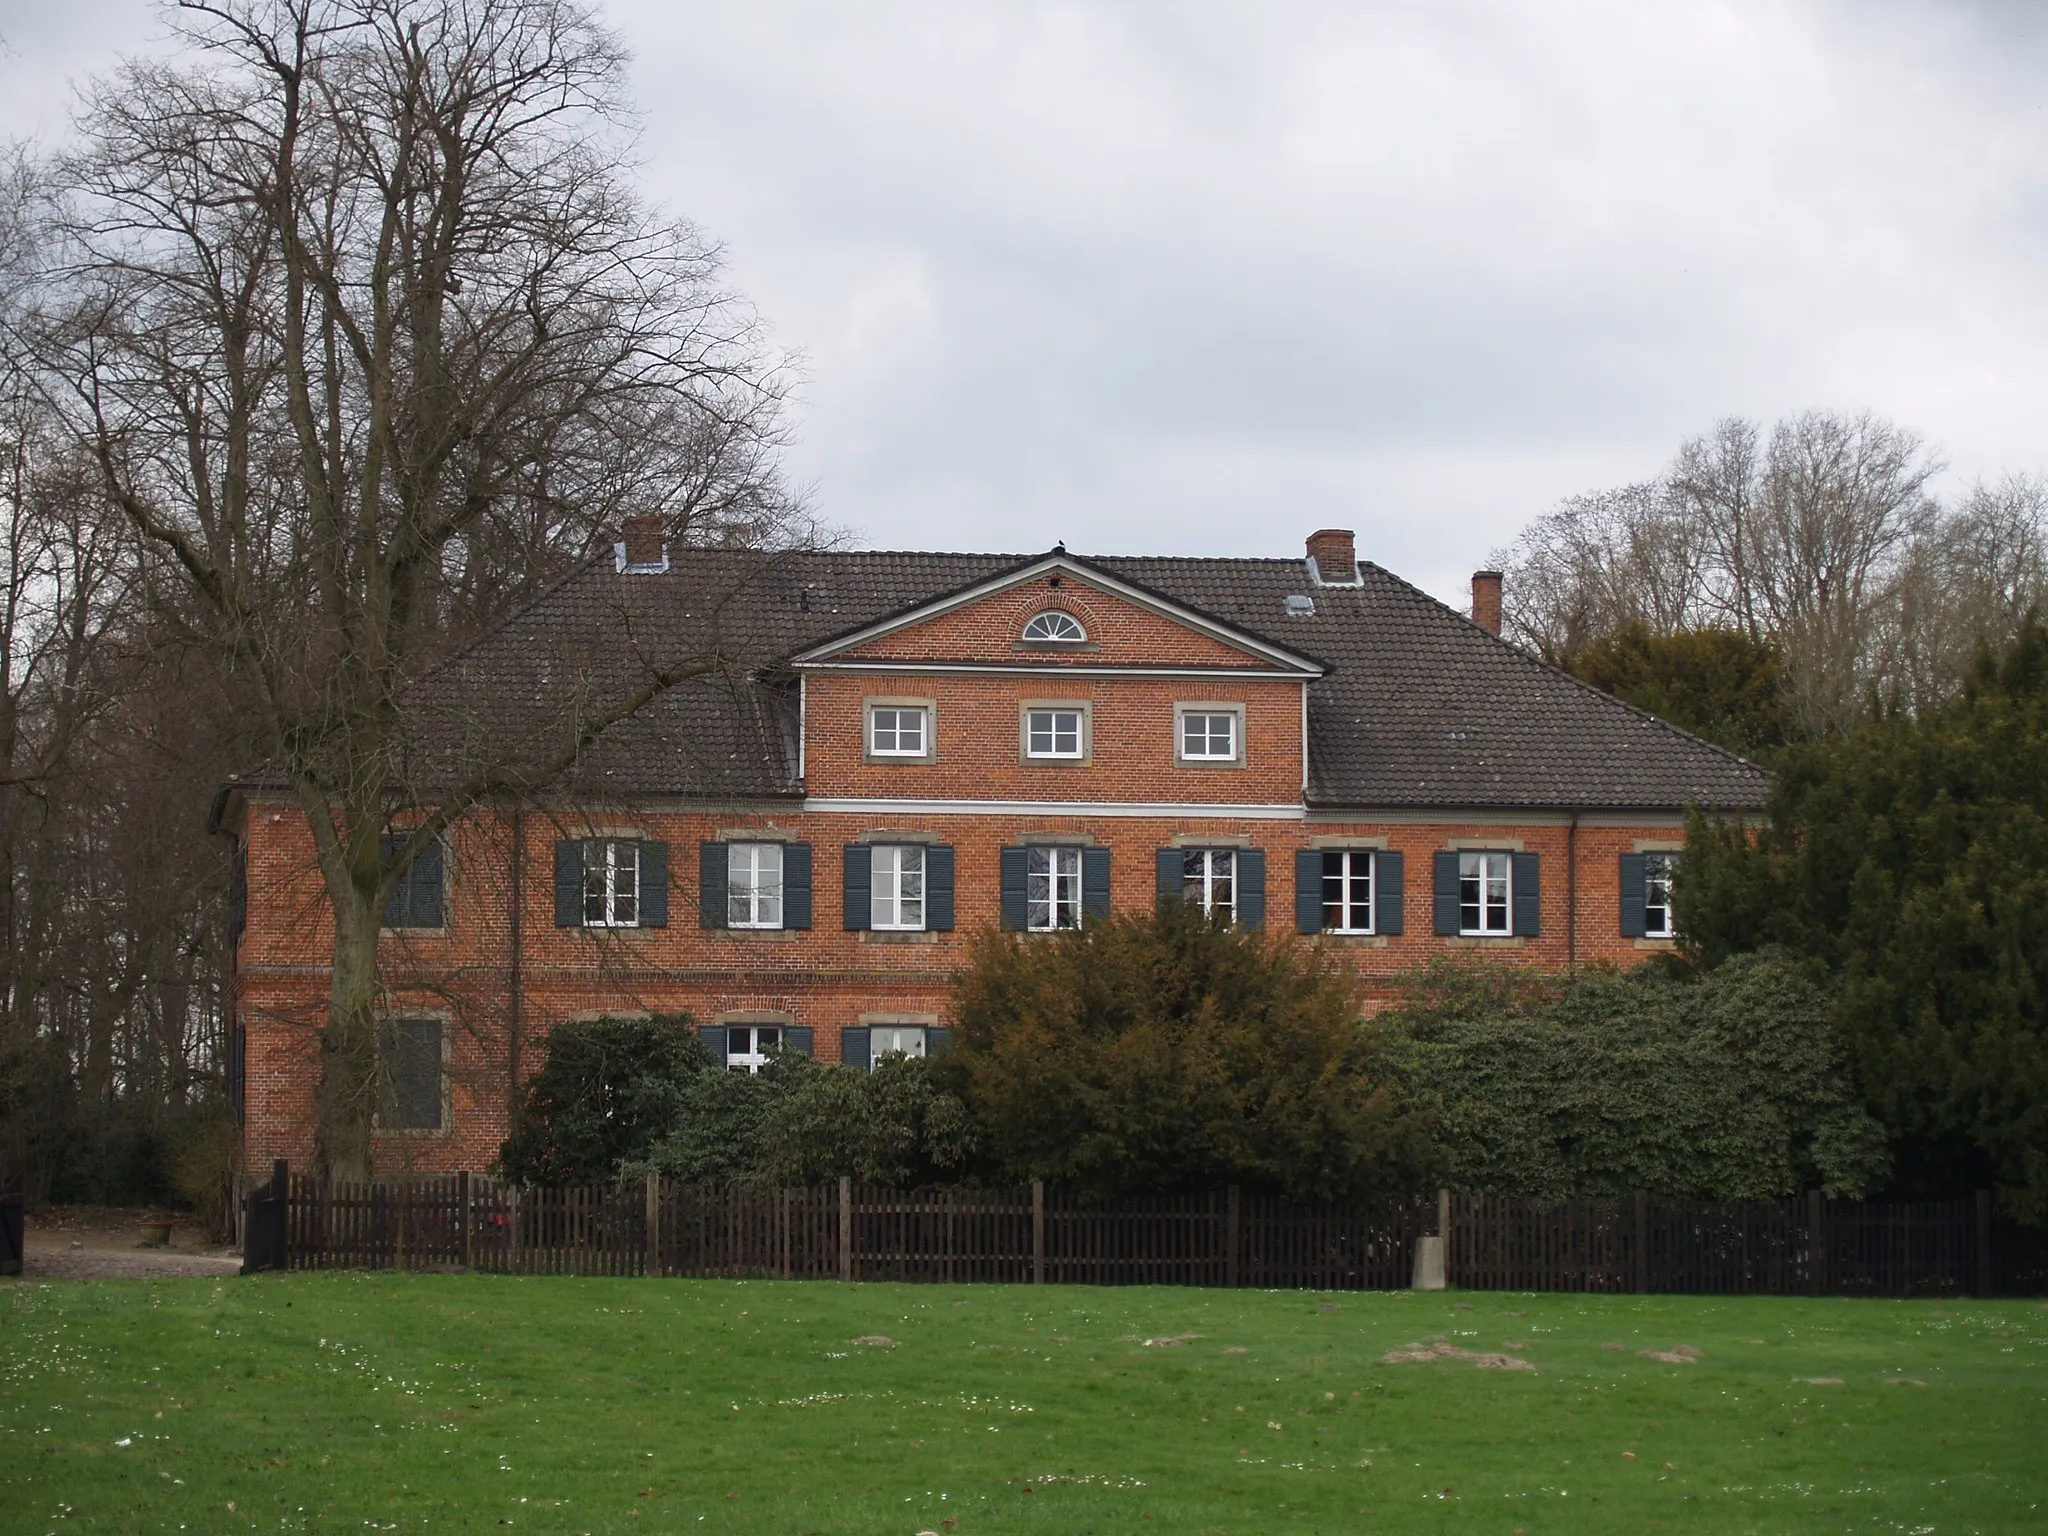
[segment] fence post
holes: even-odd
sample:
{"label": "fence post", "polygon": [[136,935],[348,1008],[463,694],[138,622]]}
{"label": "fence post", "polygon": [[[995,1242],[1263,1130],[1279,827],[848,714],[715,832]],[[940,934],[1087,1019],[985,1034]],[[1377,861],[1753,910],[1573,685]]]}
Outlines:
{"label": "fence post", "polygon": [[458,1174],[459,1230],[459,1262],[465,1270],[473,1268],[474,1247],[473,1242],[473,1194],[471,1173],[465,1169]]}
{"label": "fence post", "polygon": [[514,1184],[507,1193],[509,1225],[510,1272],[515,1274],[522,1273],[522,1242],[523,1188]]}
{"label": "fence post", "polygon": [[851,1281],[854,1274],[854,1257],[852,1248],[854,1232],[852,1205],[852,1181],[850,1176],[841,1176],[838,1181],[839,1273],[841,1281]]}
{"label": "fence post", "polygon": [[1042,1284],[1044,1276],[1045,1232],[1044,1182],[1034,1178],[1032,1185],[1032,1284]]}
{"label": "fence post", "polygon": [[1808,1290],[1810,1295],[1823,1295],[1826,1290],[1826,1263],[1824,1227],[1825,1207],[1822,1192],[1818,1189],[1811,1189],[1807,1197],[1808,1255]]}
{"label": "fence post", "polygon": [[281,1158],[274,1160],[271,1183],[272,1195],[277,1204],[278,1213],[273,1250],[270,1261],[272,1267],[282,1270],[290,1269],[290,1236],[291,1228],[290,1187],[291,1181],[289,1160]]}
{"label": "fence post", "polygon": [[651,1172],[645,1175],[643,1188],[644,1224],[643,1274],[652,1276],[660,1273],[659,1221],[660,1215],[659,1174]]}
{"label": "fence post", "polygon": [[1647,1192],[1638,1188],[1634,1193],[1634,1291],[1639,1295],[1648,1291],[1648,1233]]}
{"label": "fence post", "polygon": [[1995,1292],[1995,1275],[1992,1250],[1992,1214],[1991,1193],[1987,1188],[1975,1191],[1977,1250],[1977,1279],[1976,1294],[1982,1298],[1990,1298]]}
{"label": "fence post", "polygon": [[1439,1236],[1444,1286],[1454,1285],[1452,1226],[1452,1206],[1451,1191],[1446,1187],[1439,1190],[1437,1205],[1437,1231]]}
{"label": "fence post", "polygon": [[1241,1194],[1240,1186],[1234,1183],[1228,1186],[1227,1197],[1226,1240],[1226,1286],[1236,1288],[1239,1284],[1240,1274],[1239,1265],[1241,1218],[1240,1200]]}

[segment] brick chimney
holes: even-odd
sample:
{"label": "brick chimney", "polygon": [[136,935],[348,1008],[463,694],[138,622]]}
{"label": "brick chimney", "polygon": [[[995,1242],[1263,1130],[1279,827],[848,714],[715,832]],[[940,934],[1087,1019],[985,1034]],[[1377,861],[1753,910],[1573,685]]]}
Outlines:
{"label": "brick chimney", "polygon": [[1502,613],[1503,576],[1500,571],[1484,570],[1473,573],[1471,618],[1475,624],[1497,636],[1501,633]]}
{"label": "brick chimney", "polygon": [[1354,531],[1346,529],[1321,529],[1309,535],[1306,541],[1306,553],[1313,566],[1318,585],[1356,585],[1360,580],[1356,564]]}
{"label": "brick chimney", "polygon": [[621,526],[622,540],[615,548],[620,570],[660,571],[666,569],[663,520],[659,515],[644,514],[626,517]]}

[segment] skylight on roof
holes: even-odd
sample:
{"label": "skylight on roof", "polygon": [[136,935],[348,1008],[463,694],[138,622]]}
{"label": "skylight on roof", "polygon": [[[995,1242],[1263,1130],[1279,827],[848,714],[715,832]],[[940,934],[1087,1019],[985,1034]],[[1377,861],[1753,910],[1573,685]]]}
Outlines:
{"label": "skylight on roof", "polygon": [[1313,616],[1316,610],[1313,598],[1305,594],[1289,594],[1284,599],[1284,611],[1288,617],[1302,617]]}

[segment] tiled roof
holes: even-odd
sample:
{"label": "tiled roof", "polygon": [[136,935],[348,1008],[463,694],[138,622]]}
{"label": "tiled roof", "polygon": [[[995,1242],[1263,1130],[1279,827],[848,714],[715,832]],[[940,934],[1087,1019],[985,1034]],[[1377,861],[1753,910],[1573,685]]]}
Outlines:
{"label": "tiled roof", "polygon": [[[1031,561],[1038,556],[836,551],[771,555],[676,550],[670,571],[618,573],[606,560],[568,579],[429,681],[438,728],[414,761],[417,772],[441,779],[459,759],[492,755],[537,761],[568,749],[580,700],[620,699],[644,677],[647,663],[714,650],[721,662],[710,674],[675,685],[600,734],[583,753],[568,788],[579,795],[756,797],[797,794],[795,696],[785,661],[801,650]],[[1372,808],[1672,810],[1694,803],[1729,811],[1761,808],[1769,788],[1764,771],[1539,662],[1380,568],[1361,562],[1358,587],[1312,587],[1299,560],[1079,557],[1107,572],[1329,667],[1310,688],[1310,804]],[[1297,593],[1313,597],[1313,615],[1289,616],[1284,599]]]}

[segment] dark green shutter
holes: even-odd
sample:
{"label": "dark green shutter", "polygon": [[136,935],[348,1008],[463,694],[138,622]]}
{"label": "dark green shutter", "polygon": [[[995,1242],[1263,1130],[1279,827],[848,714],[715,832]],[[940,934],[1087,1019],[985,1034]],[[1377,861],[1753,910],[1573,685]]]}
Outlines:
{"label": "dark green shutter", "polygon": [[943,1027],[933,1026],[926,1029],[926,1050],[927,1056],[935,1055],[945,1048],[950,1038],[950,1030]]}
{"label": "dark green shutter", "polygon": [[814,1032],[811,1026],[789,1026],[784,1029],[782,1038],[785,1045],[807,1056],[814,1056]]}
{"label": "dark green shutter", "polygon": [[1082,876],[1082,906],[1084,923],[1108,918],[1112,910],[1111,849],[1087,847],[1081,850]]}
{"label": "dark green shutter", "polygon": [[558,840],[554,846],[554,866],[555,926],[560,927],[583,927],[584,842],[573,839]]}
{"label": "dark green shutter", "polygon": [[1399,851],[1381,851],[1374,854],[1374,924],[1376,933],[1382,935],[1402,935],[1404,923],[1404,857]]}
{"label": "dark green shutter", "polygon": [[700,1026],[699,1035],[713,1056],[715,1069],[721,1070],[725,1069],[727,1058],[727,1029],[723,1026]]}
{"label": "dark green shutter", "polygon": [[1460,893],[1460,855],[1455,851],[1438,851],[1433,858],[1434,880],[1434,930],[1438,936],[1456,936],[1461,932]]}
{"label": "dark green shutter", "polygon": [[999,869],[1000,926],[1010,931],[1024,931],[1028,924],[1028,891],[1029,849],[1017,847],[1000,849]]}
{"label": "dark green shutter", "polygon": [[1178,847],[1158,850],[1156,859],[1157,900],[1162,907],[1170,901],[1183,899],[1185,887],[1183,852]]}
{"label": "dark green shutter", "polygon": [[926,929],[932,931],[952,931],[955,926],[955,849],[950,845],[927,846],[925,853]]}
{"label": "dark green shutter", "polygon": [[1637,853],[1621,855],[1619,860],[1620,878],[1620,929],[1622,937],[1643,938],[1647,931],[1646,904],[1647,856]]}
{"label": "dark green shutter", "polygon": [[1323,927],[1323,865],[1325,855],[1321,849],[1298,849],[1295,856],[1297,932],[1305,935],[1319,933]]}
{"label": "dark green shutter", "polygon": [[870,1070],[872,1064],[871,1029],[867,1027],[843,1028],[840,1035],[842,1064],[853,1069],[863,1071]]}
{"label": "dark green shutter", "polygon": [[872,868],[871,849],[865,845],[845,845],[843,892],[844,926],[847,931],[861,931],[870,929],[872,922]]}
{"label": "dark green shutter", "polygon": [[1516,936],[1535,937],[1541,934],[1540,862],[1536,853],[1515,853],[1511,855],[1512,909],[1512,931]]}
{"label": "dark green shutter", "polygon": [[668,844],[658,841],[645,841],[639,844],[639,926],[645,928],[665,928],[668,924],[669,871]]}
{"label": "dark green shutter", "polygon": [[437,836],[419,850],[409,872],[413,878],[410,926],[425,929],[440,929],[446,926],[444,900],[446,879],[444,841]]}
{"label": "dark green shutter", "polygon": [[811,844],[806,843],[786,844],[783,852],[784,882],[784,927],[790,929],[808,929],[812,927],[812,899],[813,885]]}
{"label": "dark green shutter", "polygon": [[442,1128],[443,1074],[442,1020],[431,1017],[406,1017],[383,1020],[379,1030],[382,1100],[379,1117],[386,1129],[430,1131]]}
{"label": "dark green shutter", "polygon": [[704,929],[721,929],[728,926],[728,845],[723,842],[701,842],[700,847],[700,888],[699,893],[700,927]]}
{"label": "dark green shutter", "polygon": [[1261,849],[1241,849],[1236,854],[1237,878],[1237,922],[1245,928],[1258,929],[1263,927],[1266,903],[1265,856]]}
{"label": "dark green shutter", "polygon": [[[406,877],[402,874],[394,883],[388,896],[382,919],[384,929],[401,929],[409,926],[409,890]],[[379,837],[379,862],[388,866],[394,858],[403,838],[387,832]]]}
{"label": "dark green shutter", "polygon": [[[389,929],[439,929],[445,926],[444,902],[445,866],[442,841],[437,837],[422,847],[404,872],[394,881],[383,916],[383,926]],[[394,859],[409,833],[388,833],[380,838],[380,858],[387,864]]]}

